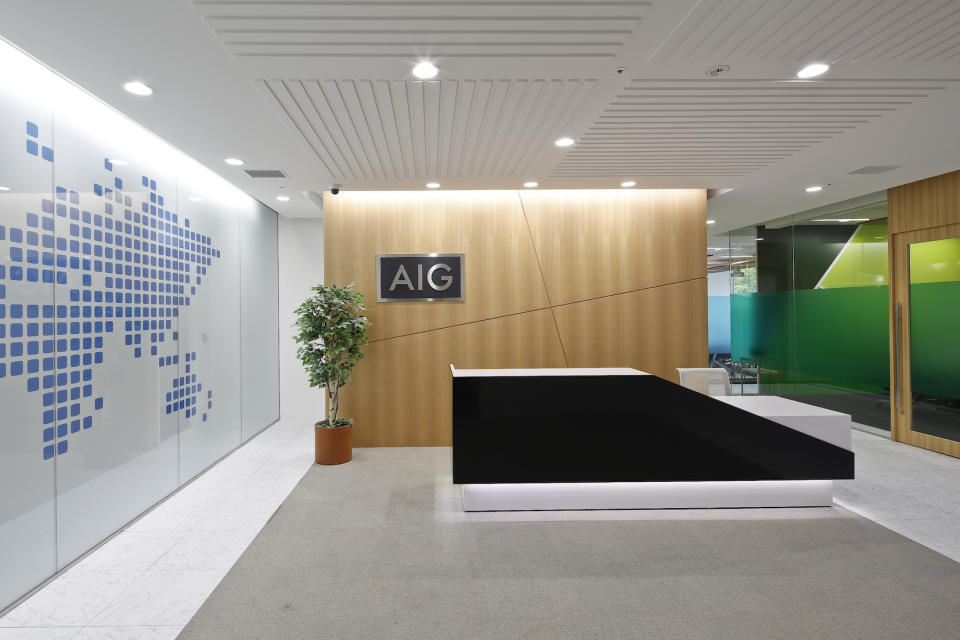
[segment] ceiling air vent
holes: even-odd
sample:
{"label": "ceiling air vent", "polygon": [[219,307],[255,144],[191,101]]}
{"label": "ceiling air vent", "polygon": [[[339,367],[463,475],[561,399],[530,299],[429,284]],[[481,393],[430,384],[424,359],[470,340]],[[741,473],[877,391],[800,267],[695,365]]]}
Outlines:
{"label": "ceiling air vent", "polygon": [[902,167],[902,165],[869,165],[853,171],[849,172],[849,174],[881,174]]}
{"label": "ceiling air vent", "polygon": [[288,177],[283,171],[274,169],[243,169],[251,178],[286,178]]}

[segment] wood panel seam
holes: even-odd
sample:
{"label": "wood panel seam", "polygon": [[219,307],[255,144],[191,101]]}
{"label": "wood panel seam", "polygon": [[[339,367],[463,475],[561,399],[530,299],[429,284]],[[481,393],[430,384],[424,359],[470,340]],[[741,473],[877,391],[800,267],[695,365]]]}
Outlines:
{"label": "wood panel seam", "polygon": [[542,283],[557,335],[565,365],[569,367],[569,361],[567,358],[566,353],[554,310],[554,305],[552,304],[541,264],[539,254],[526,213],[522,197],[518,191],[515,191],[528,233],[531,245],[541,278]]}
{"label": "wood panel seam", "polygon": [[[523,311],[462,322],[403,334],[370,340],[370,344],[382,342],[422,334],[495,320],[548,310],[619,296],[692,282],[706,279],[705,276],[646,287],[569,302],[547,307],[539,307]],[[554,324],[557,325],[554,316]]]}
{"label": "wood panel seam", "polygon": [[567,306],[613,297],[670,286],[692,282],[698,280],[705,280],[707,276],[699,276],[697,277],[671,282],[633,289],[626,291],[619,292],[563,303],[556,305],[552,308],[557,308]]}

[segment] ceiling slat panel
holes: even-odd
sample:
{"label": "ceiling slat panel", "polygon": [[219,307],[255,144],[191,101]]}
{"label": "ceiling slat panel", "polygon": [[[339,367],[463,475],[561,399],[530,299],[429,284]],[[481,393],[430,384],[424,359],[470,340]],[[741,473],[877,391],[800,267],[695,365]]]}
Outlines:
{"label": "ceiling slat panel", "polygon": [[730,170],[749,174],[862,125],[956,85],[957,80],[932,81],[872,80],[869,84],[852,81],[826,80],[804,83],[767,80],[730,80],[705,78],[690,80],[631,80],[580,138],[580,143],[566,152],[551,172],[551,177],[589,176],[632,177],[694,170],[713,175]]}
{"label": "ceiling slat panel", "polygon": [[937,48],[939,44],[960,33],[960,4],[955,0],[793,0],[781,2],[719,0],[698,3],[659,46],[650,60],[659,62],[697,60],[728,63],[769,58],[803,63],[815,58],[835,62],[873,62],[906,61],[920,51],[931,51],[924,62],[946,62],[954,55],[954,50]]}
{"label": "ceiling slat panel", "polygon": [[608,58],[615,55],[650,9],[651,2],[624,0],[573,0],[553,7],[537,1],[517,0],[509,2],[465,1],[410,2],[401,0],[301,1],[232,2],[196,0],[192,3],[230,53],[242,58],[313,57],[382,57],[431,55],[450,57],[482,56],[496,58],[527,56],[550,58]]}

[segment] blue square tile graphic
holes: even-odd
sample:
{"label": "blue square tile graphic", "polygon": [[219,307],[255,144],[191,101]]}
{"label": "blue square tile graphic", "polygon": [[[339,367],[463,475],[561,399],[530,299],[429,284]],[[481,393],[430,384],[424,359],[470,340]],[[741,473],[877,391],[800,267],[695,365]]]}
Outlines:
{"label": "blue square tile graphic", "polygon": [[[69,452],[66,436],[95,427],[94,413],[104,410],[105,397],[97,394],[93,371],[107,359],[140,358],[149,335],[151,348],[150,366],[178,366],[177,344],[179,336],[172,322],[190,305],[201,284],[198,277],[192,283],[192,270],[210,265],[215,254],[210,237],[189,229],[191,222],[164,208],[166,199],[156,180],[142,175],[141,183],[150,192],[134,195],[122,193],[124,185],[109,157],[92,159],[96,168],[102,158],[104,173],[93,185],[55,185],[53,198],[40,198],[31,211],[23,211],[22,227],[0,227],[0,240],[10,240],[8,264],[0,264],[0,280],[65,286],[72,305],[25,305],[21,300],[6,301],[10,288],[0,282],[0,336],[11,341],[0,343],[0,378],[22,379],[28,393],[42,393],[44,421],[37,438],[44,460]],[[197,414],[196,352],[189,353],[192,372],[179,384],[177,400],[165,409],[189,420]],[[39,125],[26,122],[26,154],[53,163],[55,149],[41,144]],[[66,238],[55,236],[55,217],[71,220]],[[80,209],[80,192],[92,193],[92,200]],[[124,207],[122,219],[115,216],[114,204]],[[103,339],[118,332],[118,338]]]}

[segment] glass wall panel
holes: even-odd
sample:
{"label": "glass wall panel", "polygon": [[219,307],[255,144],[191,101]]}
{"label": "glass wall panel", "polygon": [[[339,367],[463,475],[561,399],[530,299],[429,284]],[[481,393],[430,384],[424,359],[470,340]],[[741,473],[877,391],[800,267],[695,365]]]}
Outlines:
{"label": "glass wall panel", "polygon": [[[278,417],[277,288],[277,214],[153,135],[0,40],[0,209],[0,503],[0,610],[112,534]],[[252,299],[248,308],[241,304],[241,290]],[[249,350],[243,342],[264,343]]]}
{"label": "glass wall panel", "polygon": [[960,442],[960,332],[957,327],[960,316],[960,237],[909,244],[910,272],[909,300],[910,326],[910,365],[912,404],[912,431]]}
{"label": "glass wall panel", "polygon": [[746,392],[783,395],[804,402],[851,414],[856,423],[889,430],[889,382],[888,285],[886,203],[875,198],[870,203],[851,207],[837,206],[835,213],[819,210],[732,232],[730,240],[754,237],[756,249],[755,278],[743,268],[743,275],[736,274],[731,301],[732,359]]}
{"label": "glass wall panel", "polygon": [[53,228],[52,157],[52,111],[50,78],[34,74],[30,62],[0,46],[0,67],[4,76],[0,86],[0,405],[3,411],[0,420],[0,609],[56,571],[55,506],[56,423],[53,328],[53,281],[49,276],[54,250],[49,246]]}

